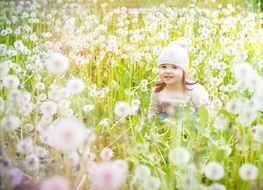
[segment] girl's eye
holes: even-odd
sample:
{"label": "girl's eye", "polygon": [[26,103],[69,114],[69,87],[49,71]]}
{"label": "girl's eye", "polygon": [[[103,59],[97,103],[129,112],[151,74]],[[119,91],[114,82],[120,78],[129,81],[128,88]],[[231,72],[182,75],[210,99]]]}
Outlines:
{"label": "girl's eye", "polygon": [[166,66],[164,65],[162,65],[161,68],[166,68]]}
{"label": "girl's eye", "polygon": [[176,67],[178,66],[173,66],[174,69],[178,68]]}

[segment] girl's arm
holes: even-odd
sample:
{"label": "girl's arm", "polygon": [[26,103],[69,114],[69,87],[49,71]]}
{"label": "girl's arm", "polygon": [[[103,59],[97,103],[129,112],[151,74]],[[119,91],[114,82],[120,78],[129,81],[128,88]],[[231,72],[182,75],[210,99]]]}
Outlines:
{"label": "girl's arm", "polygon": [[203,105],[204,104],[208,102],[208,94],[206,90],[202,85],[198,84],[197,83],[191,93],[192,95],[193,103],[195,108],[197,109]]}

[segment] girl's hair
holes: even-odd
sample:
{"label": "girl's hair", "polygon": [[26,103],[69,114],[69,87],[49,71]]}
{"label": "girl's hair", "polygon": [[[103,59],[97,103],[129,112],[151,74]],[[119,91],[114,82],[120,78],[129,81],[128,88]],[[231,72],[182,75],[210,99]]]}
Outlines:
{"label": "girl's hair", "polygon": [[[193,85],[197,83],[197,81],[192,82],[188,82],[185,77],[185,72],[183,72],[183,76],[182,80],[183,84],[183,89],[185,93],[187,90],[192,90],[186,86],[189,85]],[[160,81],[159,81],[155,83],[154,86],[154,92],[158,93],[159,92],[163,90],[166,85],[164,82]]]}

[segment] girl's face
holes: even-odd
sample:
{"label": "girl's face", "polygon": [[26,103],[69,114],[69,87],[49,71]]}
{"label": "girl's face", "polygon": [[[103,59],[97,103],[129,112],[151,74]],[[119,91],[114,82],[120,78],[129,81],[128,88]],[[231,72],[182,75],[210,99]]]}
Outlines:
{"label": "girl's face", "polygon": [[161,80],[166,84],[170,85],[177,84],[183,80],[183,69],[175,65],[169,64],[161,64],[159,67],[159,75]]}

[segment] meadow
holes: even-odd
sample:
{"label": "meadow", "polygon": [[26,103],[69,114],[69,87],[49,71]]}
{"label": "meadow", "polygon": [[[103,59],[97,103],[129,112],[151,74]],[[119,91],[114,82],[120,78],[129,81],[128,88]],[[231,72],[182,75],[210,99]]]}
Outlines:
{"label": "meadow", "polygon": [[[173,189],[184,190],[263,190],[263,184],[263,37],[263,15],[260,11],[260,4],[253,3],[247,8],[245,3],[239,5],[236,0],[219,2],[215,0],[199,3],[194,0],[174,7],[172,0],[166,4],[157,2],[135,7],[132,1],[116,1],[104,1],[34,0],[32,1],[1,1],[0,32],[0,135],[1,146],[0,165],[0,189],[7,190],[127,190],[169,190]],[[209,101],[194,114],[191,104],[174,107],[175,115],[165,120],[148,117],[150,93],[158,77],[157,57],[161,51],[169,42],[180,38],[185,40],[188,45],[190,60],[189,77],[195,79],[206,88],[209,94]]]}

